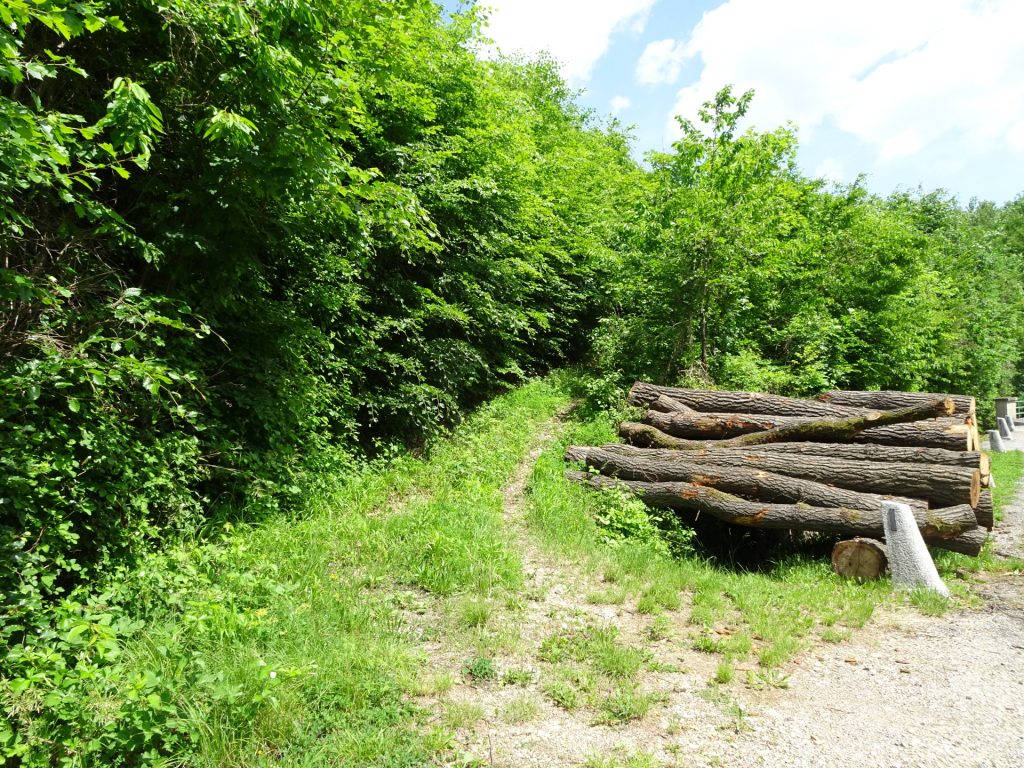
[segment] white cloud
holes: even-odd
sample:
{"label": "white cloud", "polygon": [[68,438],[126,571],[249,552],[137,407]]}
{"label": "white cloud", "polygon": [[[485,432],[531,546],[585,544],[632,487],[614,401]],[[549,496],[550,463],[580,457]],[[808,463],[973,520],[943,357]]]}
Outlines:
{"label": "white cloud", "polygon": [[642,84],[674,84],[678,78],[683,64],[686,58],[686,50],[684,44],[670,38],[649,43],[646,47],[637,63],[635,76],[637,81]]}
{"label": "white cloud", "polygon": [[[698,107],[726,83],[734,83],[738,91],[753,87],[756,92],[750,115],[757,127],[767,130],[792,119],[804,137],[827,122],[866,143],[883,163],[912,155],[940,142],[960,153],[956,163],[968,163],[972,154],[988,151],[995,145],[1024,149],[1024,45],[1020,34],[1024,26],[1024,4],[1018,0],[864,0],[854,3],[838,3],[815,0],[730,0],[704,15],[681,50],[704,61],[699,81],[679,91],[673,114],[695,117]],[[679,134],[674,120],[669,120],[674,136]]]}
{"label": "white cloud", "polygon": [[827,180],[832,182],[841,183],[845,180],[844,166],[840,161],[833,157],[828,157],[818,164],[813,174],[813,177]]}
{"label": "white cloud", "polygon": [[648,12],[657,0],[488,0],[484,3],[492,9],[485,34],[494,40],[498,49],[505,53],[549,51],[562,65],[562,74],[568,81],[581,82],[588,79],[594,66],[608,49],[613,34],[623,30],[637,35],[643,30]]}
{"label": "white cloud", "polygon": [[616,96],[611,99],[610,104],[611,111],[614,116],[629,108],[632,103],[628,97],[620,96]]}

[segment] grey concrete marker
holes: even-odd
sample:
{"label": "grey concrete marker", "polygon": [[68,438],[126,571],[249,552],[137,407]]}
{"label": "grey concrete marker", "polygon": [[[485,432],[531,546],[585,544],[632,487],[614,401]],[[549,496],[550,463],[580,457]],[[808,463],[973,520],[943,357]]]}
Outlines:
{"label": "grey concrete marker", "polygon": [[1002,417],[997,418],[998,429],[999,433],[1003,440],[1011,440],[1012,438],[1006,419]]}
{"label": "grey concrete marker", "polygon": [[996,453],[1001,453],[1007,451],[1002,441],[1000,433],[998,430],[988,430],[987,432],[989,439],[989,450]]}
{"label": "grey concrete marker", "polygon": [[921,588],[933,591],[945,597],[949,597],[949,591],[939,576],[933,561],[923,539],[910,507],[903,503],[886,501],[882,503],[884,533],[893,585],[895,589],[910,590]]}

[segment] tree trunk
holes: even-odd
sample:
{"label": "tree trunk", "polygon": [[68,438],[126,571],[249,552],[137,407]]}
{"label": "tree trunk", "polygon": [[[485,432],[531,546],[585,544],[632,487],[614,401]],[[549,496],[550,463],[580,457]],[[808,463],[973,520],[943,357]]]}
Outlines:
{"label": "tree trunk", "polygon": [[690,389],[661,386],[639,381],[633,385],[628,396],[629,404],[648,408],[660,395],[665,395],[694,410],[705,412],[717,412],[817,417],[824,416],[840,417],[861,414],[870,409],[834,405],[821,402],[761,393]]}
{"label": "tree trunk", "polygon": [[610,476],[628,480],[651,481],[679,481],[712,488],[744,498],[780,503],[801,503],[821,507],[840,507],[860,509],[880,508],[883,501],[897,501],[923,511],[929,507],[925,500],[897,496],[860,492],[773,472],[741,466],[724,466],[685,463],[685,455],[671,464],[670,477],[661,472],[651,473],[651,465],[640,457],[612,456],[602,462],[600,450],[570,446],[565,453],[566,461],[579,461]]}
{"label": "tree trunk", "polygon": [[699,447],[705,444],[700,441],[690,441],[670,436],[649,425],[635,422],[622,422],[619,427],[619,435],[631,445],[646,448],[656,448],[676,450],[682,450]]}
{"label": "tree trunk", "polygon": [[[570,472],[565,473],[568,480],[599,489],[622,488],[642,499],[649,506],[662,508],[692,510],[709,514],[725,522],[756,528],[806,530],[854,536],[879,537],[883,535],[883,523],[881,507],[867,510],[817,507],[800,504],[776,504],[748,501],[714,489],[683,482],[656,482],[628,481],[580,472]],[[922,533],[929,541],[950,539],[977,527],[973,510],[967,504],[913,513]]]}
{"label": "tree trunk", "polygon": [[697,412],[681,403],[665,395],[659,395],[654,401],[650,403],[650,409],[657,411],[668,413],[682,413],[690,415],[698,415]]}
{"label": "tree trunk", "polygon": [[[799,435],[798,427],[814,424],[826,424],[831,423],[804,417],[790,417],[760,414],[716,413],[700,413],[687,408],[672,410],[666,401],[673,402],[663,396],[651,406],[662,406],[649,411],[645,417],[645,422],[665,433],[680,438],[695,440],[726,440],[735,437],[784,428],[793,428],[793,434]],[[894,436],[909,440],[919,435],[922,427],[930,431],[941,426],[950,430],[966,443],[970,428],[954,419],[926,417],[922,420],[896,424],[885,435],[890,438]],[[824,434],[821,439],[842,440],[844,436],[837,433],[833,439]],[[861,430],[881,430],[881,426],[869,426]]]}
{"label": "tree trunk", "polygon": [[[648,410],[646,422],[662,431],[680,437],[705,435],[716,440],[715,447],[739,447],[778,442],[848,442],[853,440],[873,442],[882,442],[878,438],[887,434],[894,435],[903,440],[910,440],[919,436],[921,428],[917,425],[908,428],[905,423],[931,419],[952,412],[952,401],[938,401],[892,411],[878,411],[842,418],[798,419],[788,420],[778,417],[738,414],[702,415],[695,417],[680,413],[668,414]],[[964,431],[969,428],[962,424],[947,424],[937,419],[932,422],[934,428]],[[742,431],[747,433],[725,439],[718,439],[721,434],[730,431]]]}
{"label": "tree trunk", "polygon": [[925,536],[925,541],[929,546],[947,550],[970,556],[978,556],[981,552],[982,548],[988,537],[987,531],[980,527],[967,531],[955,537],[944,539],[935,539]]}
{"label": "tree trunk", "polygon": [[978,503],[975,507],[975,512],[977,520],[979,526],[991,530],[994,526],[994,510],[991,490],[985,489],[980,492]]}
{"label": "tree trunk", "polygon": [[892,409],[906,407],[936,399],[951,398],[954,402],[957,415],[974,416],[976,412],[976,403],[974,397],[963,395],[950,395],[927,393],[915,393],[896,391],[855,391],[833,390],[817,396],[818,401],[838,406],[877,409]]}
{"label": "tree trunk", "polygon": [[855,538],[838,542],[833,549],[831,561],[834,571],[841,576],[859,581],[876,580],[884,574],[888,564],[886,549],[884,544],[878,540],[867,538]]}
{"label": "tree trunk", "polygon": [[975,468],[981,471],[983,479],[989,474],[989,461],[986,455],[978,451],[952,451],[941,449],[914,447],[886,446],[871,444],[825,443],[803,442],[785,442],[758,446],[756,451],[798,455],[823,456],[853,460],[908,463],[937,464]]}
{"label": "tree trunk", "polygon": [[816,456],[802,456],[798,462],[785,454],[729,451],[686,451],[620,450],[628,447],[618,445],[618,449],[573,447],[573,456],[607,472],[616,471],[644,472],[644,477],[660,480],[676,480],[675,466],[695,464],[719,467],[748,467],[805,479],[858,491],[883,495],[896,495],[922,499],[937,507],[961,504],[977,505],[980,488],[980,472],[966,467],[934,466],[921,464],[854,461]]}

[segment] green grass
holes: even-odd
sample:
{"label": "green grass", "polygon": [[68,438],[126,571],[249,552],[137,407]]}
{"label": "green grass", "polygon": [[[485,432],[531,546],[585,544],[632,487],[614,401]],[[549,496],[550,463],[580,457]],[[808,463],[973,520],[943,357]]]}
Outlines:
{"label": "green grass", "polygon": [[[151,612],[146,627],[123,652],[125,695],[145,697],[150,689],[158,692],[181,732],[189,734],[173,761],[194,766],[304,765],[405,766],[428,763],[450,746],[453,728],[467,727],[480,714],[470,705],[450,704],[442,726],[431,725],[430,712],[416,704],[412,696],[451,687],[450,677],[438,688],[425,672],[425,659],[402,634],[408,618],[421,613],[431,601],[450,602],[456,632],[478,633],[478,656],[467,659],[467,675],[477,683],[497,674],[488,653],[511,642],[491,628],[495,605],[521,590],[523,579],[519,554],[508,546],[502,527],[502,488],[526,453],[541,424],[569,402],[566,392],[553,378],[529,384],[484,406],[455,435],[432,446],[426,459],[403,457],[364,471],[322,493],[300,519],[281,519],[257,528],[228,530],[221,540],[153,556],[127,582],[139,605],[165,606]],[[442,631],[425,619],[430,632]]]}
{"label": "green grass", "polygon": [[994,511],[996,521],[1001,520],[1004,507],[1012,500],[1017,491],[1019,483],[1024,473],[1024,451],[1009,451],[1002,453],[995,453],[989,454],[991,465],[991,473],[996,479],[996,487],[992,490]]}

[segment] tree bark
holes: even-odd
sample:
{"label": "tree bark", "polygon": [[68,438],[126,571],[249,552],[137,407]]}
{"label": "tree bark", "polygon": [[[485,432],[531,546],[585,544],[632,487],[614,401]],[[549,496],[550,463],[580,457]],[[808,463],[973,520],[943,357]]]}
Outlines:
{"label": "tree bark", "polygon": [[666,395],[659,395],[655,400],[650,403],[649,408],[653,410],[668,413],[682,413],[692,415],[698,415],[697,412],[676,400],[671,398]]}
{"label": "tree bark", "polygon": [[744,498],[779,503],[801,503],[821,507],[840,507],[862,509],[880,508],[883,501],[897,501],[922,511],[928,509],[928,503],[921,499],[854,491],[815,481],[792,477],[779,473],[741,466],[721,466],[685,462],[685,454],[671,464],[670,477],[666,477],[664,471],[652,473],[650,464],[641,457],[613,456],[602,461],[600,450],[570,446],[565,453],[566,461],[578,461],[601,471],[606,475],[627,480],[650,481],[679,481],[712,488]]}
{"label": "tree bark", "polygon": [[631,445],[646,448],[656,448],[676,450],[696,449],[706,444],[700,441],[685,440],[668,435],[649,425],[635,422],[622,422],[619,427],[619,435]]}
{"label": "tree bark", "polygon": [[[654,507],[700,511],[729,523],[757,528],[806,530],[854,536],[879,537],[883,535],[883,521],[881,507],[867,510],[817,507],[800,504],[778,504],[748,501],[718,490],[683,482],[655,482],[629,481],[571,471],[566,473],[568,480],[599,489],[622,488],[642,499],[647,504]],[[954,538],[977,527],[973,510],[967,504],[946,508],[914,512],[915,519],[925,539],[940,541]]]}
{"label": "tree bark", "polygon": [[[715,440],[715,447],[741,447],[768,443],[797,441],[844,442],[869,438],[868,442],[880,442],[877,437],[892,433],[904,440],[911,440],[919,434],[916,427],[907,428],[904,423],[932,419],[952,412],[953,406],[950,400],[937,400],[933,402],[891,411],[874,411],[859,415],[840,418],[797,419],[739,414],[700,415],[695,417],[680,413],[668,414],[648,410],[646,422],[662,431],[677,437],[698,437],[702,435]],[[968,426],[961,424],[947,424],[947,429],[965,431]],[[732,431],[746,432],[733,437],[725,437]],[[935,419],[934,424],[940,428],[945,424]]]}
{"label": "tree bark", "polygon": [[619,446],[615,449],[578,447],[571,448],[573,457],[608,473],[625,471],[644,474],[647,478],[666,481],[678,479],[675,467],[696,464],[719,467],[748,467],[810,480],[852,490],[883,495],[896,495],[927,500],[931,506],[939,507],[962,504],[977,505],[980,489],[980,472],[966,467],[936,466],[920,464],[855,461],[816,456],[802,456],[798,462],[785,454],[751,451],[724,451],[622,450],[628,446]]}
{"label": "tree bark", "polygon": [[955,405],[957,415],[974,416],[976,412],[976,403],[974,397],[963,395],[950,395],[927,393],[915,393],[896,391],[856,391],[834,390],[823,393],[817,397],[817,401],[838,406],[877,409],[890,409],[906,407],[923,402],[946,398],[952,399]]}
{"label": "tree bark", "polygon": [[870,409],[859,408],[761,393],[690,389],[661,386],[639,381],[633,385],[628,396],[629,404],[648,408],[660,395],[665,395],[695,411],[818,417],[825,416],[840,417],[861,414]]}
{"label": "tree bark", "polygon": [[978,556],[984,544],[988,538],[987,532],[982,527],[978,527],[951,538],[945,539],[935,539],[925,536],[925,541],[929,546],[943,549],[971,556]]}
{"label": "tree bark", "polygon": [[804,442],[785,442],[758,446],[756,451],[798,455],[823,456],[853,460],[908,463],[937,464],[975,468],[980,469],[983,479],[989,472],[989,461],[986,455],[977,451],[952,451],[941,449],[914,447],[886,446],[871,444],[826,443]]}
{"label": "tree bark", "polygon": [[978,525],[991,531],[994,526],[994,510],[991,490],[985,489],[980,492],[978,502],[975,508],[975,514],[977,519]]}
{"label": "tree bark", "polygon": [[[735,437],[784,428],[795,428],[803,425],[827,423],[807,417],[790,417],[762,414],[716,413],[700,413],[687,408],[671,410],[666,402],[672,400],[663,396],[652,404],[663,406],[647,412],[645,422],[665,433],[680,438],[695,440],[725,440]],[[945,427],[966,443],[970,428],[954,419],[925,417],[921,420],[895,424],[885,433],[885,437],[901,437],[906,440],[916,439],[923,427],[930,431],[937,427]],[[882,428],[868,425],[864,430]],[[837,435],[835,439],[842,439],[843,435]]]}
{"label": "tree bark", "polygon": [[886,549],[883,543],[874,539],[859,537],[852,539],[840,541],[834,546],[831,559],[833,570],[839,575],[859,581],[876,580],[884,574],[888,564]]}

